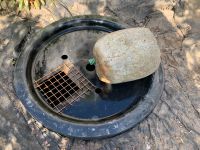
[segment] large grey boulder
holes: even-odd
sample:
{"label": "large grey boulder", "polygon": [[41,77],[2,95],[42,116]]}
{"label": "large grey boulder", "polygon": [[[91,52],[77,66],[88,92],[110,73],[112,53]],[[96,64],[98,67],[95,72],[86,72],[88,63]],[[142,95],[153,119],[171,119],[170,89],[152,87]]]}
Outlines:
{"label": "large grey boulder", "polygon": [[96,42],[93,51],[94,56],[96,60],[96,72],[100,80],[104,82],[113,84],[131,81],[143,78],[151,74],[156,71],[159,66],[160,62],[160,51],[155,38],[152,32],[147,28],[131,28],[118,31],[108,34],[103,37]]}

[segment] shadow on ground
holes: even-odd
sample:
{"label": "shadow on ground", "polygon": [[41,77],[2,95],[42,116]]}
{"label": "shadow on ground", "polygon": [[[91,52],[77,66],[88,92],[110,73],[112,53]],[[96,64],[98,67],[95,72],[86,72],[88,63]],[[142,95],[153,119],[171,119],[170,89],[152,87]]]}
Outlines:
{"label": "shadow on ground", "polygon": [[[18,104],[12,88],[12,74],[13,68],[12,64],[13,58],[13,52],[15,48],[10,46],[13,41],[17,42],[29,39],[35,30],[34,26],[43,27],[52,22],[64,17],[87,14],[99,14],[116,18],[121,22],[125,23],[132,27],[144,26],[150,28],[156,37],[162,53],[162,61],[165,72],[165,87],[160,101],[150,116],[136,127],[127,132],[112,138],[101,140],[86,141],[75,139],[70,139],[57,137],[57,140],[63,141],[64,145],[69,144],[68,148],[76,150],[83,149],[88,150],[125,149],[125,150],[140,149],[200,149],[200,85],[199,45],[200,40],[198,26],[199,28],[199,4],[197,0],[191,2],[156,0],[144,1],[133,1],[129,0],[123,1],[118,0],[114,1],[108,0],[107,1],[99,0],[64,1],[60,0],[55,5],[46,7],[41,10],[32,10],[28,17],[35,21],[34,25],[29,25],[27,30],[22,38],[11,38],[13,33],[9,27],[13,25],[17,20],[13,19],[5,23],[5,28],[1,27],[1,35],[0,64],[0,84],[1,82],[0,95],[1,105],[0,109],[1,125],[0,132],[2,139],[0,137],[0,145],[9,146],[10,143],[14,148],[14,145],[26,149],[27,145],[39,146],[37,143],[36,138],[32,135],[21,114],[18,115],[23,121],[15,118],[15,113],[11,111],[13,107],[12,103]],[[40,133],[48,133],[46,138],[36,136],[39,141],[43,140],[42,145],[47,148],[51,149],[55,143],[56,136],[48,136],[52,133],[41,126]],[[27,26],[23,21],[18,23],[22,25]],[[31,120],[31,116],[27,116],[27,120]],[[19,132],[14,131],[16,125]],[[21,14],[22,17],[26,16],[28,14]],[[11,131],[13,136],[9,137]],[[7,118],[2,114],[7,114]],[[9,128],[10,132],[5,129]],[[6,20],[5,16],[2,20]],[[17,144],[13,144],[14,140]],[[3,120],[10,120],[9,122]],[[32,142],[26,143],[28,141]]]}
{"label": "shadow on ground", "polygon": [[21,19],[14,15],[7,16],[0,16],[0,26],[1,30],[0,37],[1,44],[0,51],[0,104],[0,149],[10,150],[15,149],[39,149],[41,148],[36,139],[31,132],[30,128],[27,124],[27,122],[24,117],[17,108],[17,105],[19,105],[18,100],[17,102],[12,87],[12,75],[14,59],[14,51],[21,47],[23,41],[27,36],[28,32],[30,31],[29,27],[34,26],[34,22],[26,21]]}

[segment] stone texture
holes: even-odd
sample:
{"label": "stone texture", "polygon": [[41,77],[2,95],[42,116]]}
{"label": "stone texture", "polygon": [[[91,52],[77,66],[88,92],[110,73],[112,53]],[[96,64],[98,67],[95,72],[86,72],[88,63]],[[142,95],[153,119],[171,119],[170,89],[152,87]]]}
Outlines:
{"label": "stone texture", "polygon": [[14,149],[18,150],[25,149],[41,149],[40,145],[30,129],[24,117],[16,107],[17,104],[16,97],[14,97],[14,91],[11,91],[12,87],[12,79],[13,61],[12,56],[14,51],[16,47],[27,33],[23,29],[27,27],[21,22],[22,20],[14,15],[8,15],[0,17],[0,32],[1,30],[0,37],[0,78],[0,149],[4,150],[10,150]]}
{"label": "stone texture", "polygon": [[155,38],[152,32],[148,28],[144,28],[131,28],[113,32],[101,38],[96,42],[94,47],[93,52],[96,62],[96,72],[100,80],[104,82],[113,84],[131,81],[143,78],[151,74],[156,71],[160,64],[160,51]]}
{"label": "stone texture", "polygon": [[[11,32],[10,28],[13,23],[17,22],[16,15],[12,15],[0,17],[0,38],[0,60],[4,60],[0,64],[0,81],[1,85],[12,100],[12,103],[5,103],[0,109],[0,116],[2,125],[0,128],[1,132],[0,139],[1,149],[10,148],[13,142],[18,143],[12,146],[16,149],[42,149],[38,146],[37,139],[44,149],[50,149],[95,150],[132,150],[136,149],[145,150],[157,149],[166,150],[170,149],[175,150],[200,150],[200,89],[199,58],[197,54],[200,40],[199,33],[199,10],[200,6],[198,0],[148,0],[128,0],[124,1],[118,0],[106,0],[102,9],[92,11],[101,14],[114,17],[132,27],[148,27],[154,33],[161,51],[161,56],[165,74],[165,87],[160,101],[150,116],[134,128],[125,133],[112,138],[100,140],[83,140],[64,137],[63,138],[41,126],[27,113],[11,113],[19,100],[16,97],[12,88],[12,74],[13,66],[11,62],[13,52],[6,51],[5,48],[11,39]],[[29,16],[21,17],[33,20],[37,23],[31,26],[31,32],[36,31],[36,26],[43,27],[53,21],[63,17],[69,15],[67,10],[68,4],[57,5],[52,8],[44,8]],[[69,0],[71,6],[73,7],[74,2],[80,3],[89,10],[95,9],[91,3],[96,3],[97,0]],[[24,122],[19,119],[13,119],[17,116],[25,117],[28,124],[18,122]],[[0,98],[1,104],[5,99],[5,94],[1,94]],[[18,110],[26,112],[20,104]],[[36,138],[31,133],[27,128],[28,125],[31,129]],[[19,129],[20,132],[13,133],[14,128]],[[29,138],[24,135],[20,136],[22,132],[28,134]],[[18,147],[18,144],[23,146],[23,142],[28,144],[25,146]],[[84,11],[80,10],[80,14],[84,14]],[[9,105],[9,109],[3,109],[2,107],[8,108]],[[76,15],[73,11],[71,15]],[[78,12],[80,7],[76,8]]]}

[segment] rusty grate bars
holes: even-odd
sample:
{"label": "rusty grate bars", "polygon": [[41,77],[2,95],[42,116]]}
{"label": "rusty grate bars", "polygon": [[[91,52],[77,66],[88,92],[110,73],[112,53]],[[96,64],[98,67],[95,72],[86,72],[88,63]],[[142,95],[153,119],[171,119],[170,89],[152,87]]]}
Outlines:
{"label": "rusty grate bars", "polygon": [[48,105],[57,112],[59,112],[59,113],[65,108],[81,98],[88,94],[95,89],[95,86],[80,72],[78,68],[77,68],[68,60],[66,60],[62,65],[58,66],[58,67],[34,82],[35,87]]}

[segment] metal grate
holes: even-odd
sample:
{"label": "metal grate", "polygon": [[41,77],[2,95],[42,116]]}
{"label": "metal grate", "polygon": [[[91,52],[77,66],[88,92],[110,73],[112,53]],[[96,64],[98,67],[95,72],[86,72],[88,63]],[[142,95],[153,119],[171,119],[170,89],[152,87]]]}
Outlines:
{"label": "metal grate", "polygon": [[68,59],[65,63],[58,67],[57,68],[41,78],[34,82],[35,87],[48,105],[55,110],[55,111],[60,112],[65,108],[81,98],[85,98],[83,97],[88,94],[95,89],[94,85],[85,77],[84,76]]}

